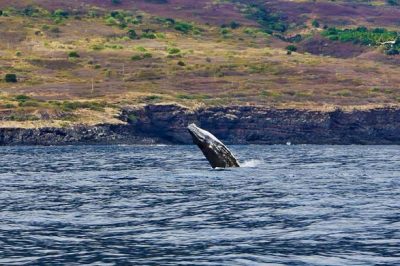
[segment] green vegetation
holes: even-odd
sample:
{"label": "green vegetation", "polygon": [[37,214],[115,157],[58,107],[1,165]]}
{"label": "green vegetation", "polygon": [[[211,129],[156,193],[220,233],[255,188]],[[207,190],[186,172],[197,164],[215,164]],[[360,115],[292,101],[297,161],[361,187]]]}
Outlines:
{"label": "green vegetation", "polygon": [[284,32],[288,29],[288,25],[285,18],[283,14],[279,13],[274,13],[268,10],[262,3],[258,3],[258,1],[253,1],[255,2],[246,6],[245,13],[247,14],[247,18],[257,21],[267,33],[272,33],[275,31],[280,32]]}
{"label": "green vegetation", "polygon": [[132,56],[131,59],[133,61],[137,61],[142,60],[148,58],[152,58],[152,54],[150,53],[144,53],[142,54],[137,54]]}
{"label": "green vegetation", "polygon": [[292,52],[296,52],[297,51],[297,47],[294,45],[288,45],[286,48],[286,50]]}
{"label": "green vegetation", "polygon": [[[210,1],[204,9],[190,10],[190,1],[181,1],[179,8],[172,3],[161,1],[164,6],[154,5],[145,0],[134,8],[126,1],[104,1],[98,6],[99,1],[92,1],[92,5],[78,8],[70,1],[65,2],[38,0],[35,5],[30,5],[11,8],[3,4],[0,19],[1,52],[0,61],[0,109],[13,114],[1,121],[35,121],[40,117],[40,126],[67,121],[69,125],[76,123],[99,123],[115,121],[121,106],[152,103],[175,102],[193,107],[207,105],[251,104],[281,107],[306,107],[326,108],[321,106],[399,104],[400,94],[397,77],[400,70],[393,57],[400,53],[395,23],[380,17],[381,25],[387,25],[388,29],[357,27],[363,24],[374,25],[374,18],[354,17],[348,20],[335,21],[328,13],[325,18],[316,8],[311,14],[304,13],[311,1],[283,1],[277,4],[272,1],[224,0]],[[373,2],[357,1],[364,8],[354,9],[355,13],[368,9],[386,13],[391,8],[384,7],[385,1],[378,0]],[[158,17],[160,8],[167,10],[168,18]],[[374,49],[386,54],[362,54]],[[343,5],[344,1],[335,1],[334,8]],[[292,8],[289,17],[285,14],[288,7]],[[328,42],[321,38],[320,34],[334,42]],[[143,4],[146,8],[142,10],[135,9]],[[304,6],[300,11],[291,7]],[[328,6],[331,1],[321,0]],[[6,73],[16,75],[6,78]],[[331,28],[324,28],[329,21]],[[184,21],[178,18],[189,18]]]}
{"label": "green vegetation", "polygon": [[137,120],[138,119],[135,114],[129,114],[128,118],[128,122],[133,123],[135,123]]}
{"label": "green vegetation", "polygon": [[319,28],[320,27],[320,23],[316,20],[314,19],[312,22],[312,26],[316,28]]}
{"label": "green vegetation", "polygon": [[118,5],[122,3],[122,1],[120,0],[111,0],[111,3],[114,5]]}
{"label": "green vegetation", "polygon": [[10,83],[16,83],[17,81],[17,75],[15,74],[6,74],[5,77],[5,82]]}
{"label": "green vegetation", "polygon": [[391,55],[398,54],[400,47],[399,33],[394,31],[390,31],[386,29],[382,28],[369,29],[365,27],[358,27],[351,29],[345,29],[329,28],[322,33],[325,36],[329,39],[334,41],[349,42],[356,44],[372,46],[378,46],[383,45],[387,54]]}
{"label": "green vegetation", "polygon": [[177,21],[174,24],[174,29],[181,32],[186,33],[186,34],[190,32],[189,31],[193,30],[193,25],[190,24],[185,22]]}
{"label": "green vegetation", "polygon": [[54,102],[55,105],[60,107],[62,110],[67,111],[71,111],[79,109],[88,109],[96,111],[103,111],[107,104],[106,102],[97,102],[87,101],[83,102],[77,101],[65,101],[63,102]]}
{"label": "green vegetation", "polygon": [[171,47],[167,49],[167,52],[171,55],[175,55],[180,53],[182,51],[178,48],[174,47]]}
{"label": "green vegetation", "polygon": [[399,5],[399,0],[388,0],[386,1],[389,5],[394,6],[399,6],[400,4]]}
{"label": "green vegetation", "polygon": [[68,57],[71,58],[79,58],[80,56],[77,51],[72,51],[68,53]]}
{"label": "green vegetation", "polygon": [[133,40],[138,39],[139,37],[135,30],[134,29],[130,29],[128,32],[128,37]]}
{"label": "green vegetation", "polygon": [[150,29],[143,29],[140,38],[152,39],[156,39],[157,37],[156,32],[154,30]]}

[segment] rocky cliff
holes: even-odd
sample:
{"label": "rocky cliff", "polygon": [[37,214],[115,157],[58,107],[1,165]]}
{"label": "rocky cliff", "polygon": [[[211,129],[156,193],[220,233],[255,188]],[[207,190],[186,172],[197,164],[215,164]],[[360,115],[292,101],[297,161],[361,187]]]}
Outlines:
{"label": "rocky cliff", "polygon": [[289,142],[296,144],[400,144],[400,109],[386,108],[347,112],[339,110],[329,112],[289,109],[273,109],[260,107],[242,106],[201,108],[196,110],[192,110],[176,105],[149,105],[137,107],[124,107],[120,115],[121,125],[115,125],[79,126],[71,128],[7,129],[0,129],[0,145],[17,145],[21,144],[44,145],[73,144],[111,144],[122,143],[141,144],[162,143],[189,144],[192,140],[186,129],[187,125],[192,122],[209,131],[228,144],[282,144]]}

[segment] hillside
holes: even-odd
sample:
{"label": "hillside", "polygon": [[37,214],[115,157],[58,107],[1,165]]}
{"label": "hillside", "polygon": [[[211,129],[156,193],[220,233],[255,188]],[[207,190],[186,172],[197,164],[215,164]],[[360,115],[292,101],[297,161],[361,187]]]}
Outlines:
{"label": "hillside", "polygon": [[21,0],[16,3],[0,0],[0,118],[2,127],[68,126],[75,124],[121,123],[115,117],[123,106],[172,102],[190,107],[224,105],[258,105],[267,107],[312,109],[363,108],[398,105],[400,101],[400,54],[400,42],[397,31],[400,24],[400,8],[397,1],[252,1],[248,0],[214,1],[174,0],[112,0],[108,1],[92,0],[54,1],[46,0]]}

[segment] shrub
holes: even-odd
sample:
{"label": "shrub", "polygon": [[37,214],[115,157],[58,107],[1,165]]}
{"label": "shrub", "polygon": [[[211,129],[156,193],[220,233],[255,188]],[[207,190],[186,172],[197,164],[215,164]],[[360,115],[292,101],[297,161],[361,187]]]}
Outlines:
{"label": "shrub", "polygon": [[397,0],[387,0],[387,3],[392,6],[398,6],[399,5],[399,1]]}
{"label": "shrub", "polygon": [[137,45],[136,50],[142,52],[146,52],[147,51],[146,48],[145,48],[142,46],[138,46]]}
{"label": "shrub", "polygon": [[179,61],[177,64],[180,66],[185,66],[186,65],[183,61]]}
{"label": "shrub", "polygon": [[24,102],[31,99],[29,96],[25,95],[17,95],[16,97],[15,95],[15,100],[19,102]]}
{"label": "shrub", "polygon": [[395,48],[392,48],[388,49],[386,52],[385,50],[386,55],[396,55],[400,54],[399,50]]}
{"label": "shrub", "polygon": [[69,15],[68,11],[62,10],[63,9],[58,9],[53,12],[53,16],[60,18],[67,18]]}
{"label": "shrub", "polygon": [[142,38],[151,39],[156,39],[157,37],[155,33],[151,32],[143,32],[140,37]]}
{"label": "shrub", "polygon": [[162,97],[157,95],[150,95],[145,97],[144,96],[144,100],[147,102],[151,102],[158,101],[162,99]]}
{"label": "shrub", "polygon": [[148,53],[145,53],[141,56],[144,58],[152,58],[152,54],[147,52]]}
{"label": "shrub", "polygon": [[77,53],[79,52],[73,51],[72,51],[68,53],[68,57],[71,58],[78,58],[81,56]]}
{"label": "shrub", "polygon": [[9,83],[16,83],[17,81],[17,75],[15,74],[6,74],[5,77],[5,81]]}
{"label": "shrub", "polygon": [[141,55],[133,55],[131,58],[132,61],[138,61],[143,59]]}
{"label": "shrub", "polygon": [[176,30],[187,34],[189,31],[193,30],[193,25],[190,24],[185,22],[178,21],[176,22],[175,23],[174,29]]}
{"label": "shrub", "polygon": [[137,61],[148,58],[152,58],[152,54],[150,53],[145,53],[140,55],[138,54],[134,55],[130,58],[132,59],[130,60]]}
{"label": "shrub", "polygon": [[108,17],[106,20],[106,25],[111,26],[117,25],[119,24],[117,20],[113,17]]}
{"label": "shrub", "polygon": [[128,117],[128,122],[131,123],[136,123],[138,119],[136,115],[134,114],[129,114]]}
{"label": "shrub", "polygon": [[3,14],[3,11],[1,9],[0,11],[0,16],[4,15]]}
{"label": "shrub", "polygon": [[312,26],[316,28],[319,28],[320,27],[320,23],[316,20],[314,19],[312,22]]}
{"label": "shrub", "polygon": [[225,35],[229,34],[229,30],[225,28],[221,29],[220,33],[223,35]]}
{"label": "shrub", "polygon": [[35,100],[27,100],[25,101],[20,101],[19,104],[20,107],[36,107],[40,106],[39,102],[38,102]]}
{"label": "shrub", "polygon": [[230,28],[232,29],[236,29],[240,27],[241,26],[240,23],[236,22],[237,21],[232,21],[230,24]]}
{"label": "shrub", "polygon": [[138,39],[139,37],[134,29],[132,29],[128,31],[128,37],[131,39]]}
{"label": "shrub", "polygon": [[74,101],[76,102],[68,101],[64,101],[61,105],[60,107],[64,110],[67,111],[71,111],[79,109],[88,109],[96,111],[104,111],[104,107],[106,107],[106,103],[102,102],[92,102],[88,101],[86,102],[82,102]]}
{"label": "shrub", "polygon": [[170,55],[179,54],[181,52],[179,48],[173,47],[169,48],[167,49],[169,50],[167,50]]}
{"label": "shrub", "polygon": [[25,7],[23,10],[22,8],[21,14],[25,16],[31,17],[35,15],[35,13],[39,12],[37,11],[39,10],[31,6],[29,6]]}
{"label": "shrub", "polygon": [[288,45],[286,48],[287,51],[293,52],[297,51],[297,47],[294,45]]}
{"label": "shrub", "polygon": [[111,0],[111,3],[114,5],[118,5],[122,3],[122,1],[120,0]]}

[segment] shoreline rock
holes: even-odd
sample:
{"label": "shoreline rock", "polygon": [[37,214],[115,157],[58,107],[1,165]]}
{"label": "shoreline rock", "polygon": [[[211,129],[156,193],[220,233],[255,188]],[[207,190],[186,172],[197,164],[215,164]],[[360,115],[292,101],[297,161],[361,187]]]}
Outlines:
{"label": "shoreline rock", "polygon": [[291,109],[276,109],[248,106],[212,107],[193,110],[173,104],[169,105],[151,105],[123,108],[120,117],[121,125],[105,125],[88,126],[82,125],[69,128],[38,128],[34,129],[12,128],[0,128],[0,145],[40,145],[101,144],[192,144],[191,135],[186,131],[187,124],[194,123],[211,132],[218,138],[228,144],[284,144],[288,142],[295,144],[400,144],[400,109],[392,108],[383,108],[367,110],[356,110],[349,112],[338,110],[328,112]]}

